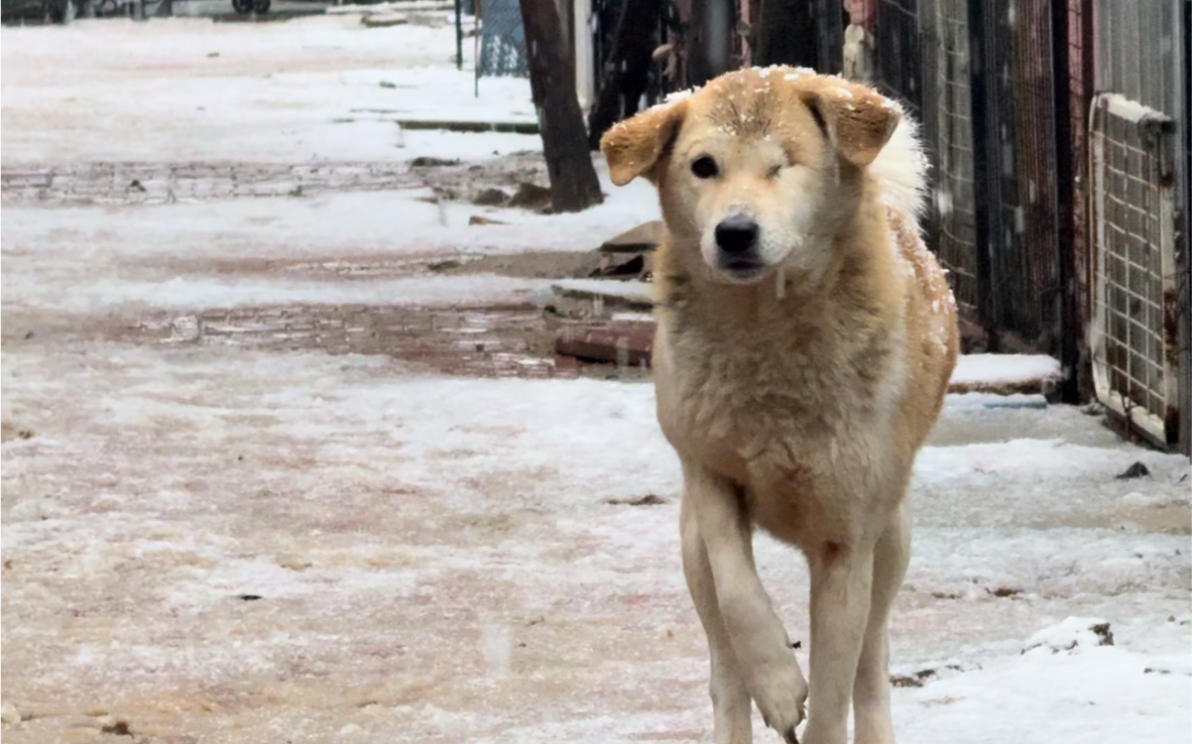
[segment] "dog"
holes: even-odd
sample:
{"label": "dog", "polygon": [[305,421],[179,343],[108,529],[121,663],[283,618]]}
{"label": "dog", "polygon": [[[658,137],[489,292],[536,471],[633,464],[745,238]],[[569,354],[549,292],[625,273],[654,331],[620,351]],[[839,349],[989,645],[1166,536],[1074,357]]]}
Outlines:
{"label": "dog", "polygon": [[[945,274],[923,243],[918,226],[926,185],[926,162],[913,125],[898,104],[863,85],[802,69],[776,67],[729,72],[690,94],[673,98],[609,129],[600,142],[614,184],[621,186],[642,175],[657,186],[665,228],[655,261],[657,333],[653,356],[658,421],[681,462],[684,486],[680,515],[684,574],[709,643],[715,743],[750,743],[752,699],[768,725],[793,743],[802,720],[805,744],[845,744],[851,702],[858,744],[893,743],[888,675],[887,618],[909,562],[910,532],[905,496],[915,457],[939,414],[958,352],[956,308]],[[755,526],[798,548],[808,560],[810,576],[810,679],[805,678],[755,568],[751,541]]]}

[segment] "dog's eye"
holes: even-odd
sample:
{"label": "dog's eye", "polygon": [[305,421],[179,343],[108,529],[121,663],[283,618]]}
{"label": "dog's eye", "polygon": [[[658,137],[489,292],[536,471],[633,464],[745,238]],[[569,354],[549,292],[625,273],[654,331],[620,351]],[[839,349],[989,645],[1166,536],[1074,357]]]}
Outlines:
{"label": "dog's eye", "polygon": [[710,156],[704,156],[697,159],[692,163],[691,168],[694,175],[701,179],[706,179],[715,177],[719,171],[716,163]]}

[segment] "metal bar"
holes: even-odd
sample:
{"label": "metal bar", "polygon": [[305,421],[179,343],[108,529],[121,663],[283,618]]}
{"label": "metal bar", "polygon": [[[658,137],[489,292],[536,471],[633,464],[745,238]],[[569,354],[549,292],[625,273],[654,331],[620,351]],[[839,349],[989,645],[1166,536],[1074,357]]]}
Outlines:
{"label": "metal bar", "polygon": [[1174,120],[1163,113],[1131,100],[1120,94],[1105,94],[1102,100],[1107,111],[1113,116],[1135,124],[1141,124],[1145,122],[1157,122],[1161,126],[1174,126]]}
{"label": "metal bar", "polygon": [[485,5],[483,0],[476,0],[474,7],[474,65],[474,97],[478,98],[479,92],[479,83],[481,66],[480,63],[480,49],[481,39],[480,26]]}
{"label": "metal bar", "polygon": [[843,69],[843,34],[844,30],[842,6],[839,0],[812,0],[811,5],[818,43],[818,62],[817,71],[826,74],[840,74]]}
{"label": "metal bar", "polygon": [[1055,331],[1059,340],[1060,359],[1064,375],[1059,391],[1062,402],[1070,404],[1078,403],[1080,395],[1076,371],[1080,357],[1079,334],[1071,331],[1079,328],[1075,273],[1075,180],[1076,170],[1072,145],[1074,141],[1069,108],[1070,103],[1069,10],[1067,3],[1053,2],[1051,6],[1052,14],[1052,45],[1051,54],[1053,66],[1052,97],[1054,112],[1054,149],[1056,161],[1057,250],[1058,272],[1062,294],[1060,315]]}
{"label": "metal bar", "polygon": [[996,186],[996,159],[991,163],[990,143],[991,135],[996,136],[996,130],[990,125],[993,121],[990,81],[986,73],[990,58],[988,45],[985,0],[967,0],[971,66],[970,78],[971,100],[971,121],[974,171],[973,184],[975,211],[974,217],[977,275],[976,280],[977,288],[976,309],[979,323],[989,332],[996,328],[996,304],[994,300],[992,268],[996,219],[990,219],[999,213],[1000,194]]}
{"label": "metal bar", "polygon": [[456,40],[456,60],[457,70],[462,70],[463,63],[462,54],[463,28],[462,30],[462,0],[455,0],[454,6],[455,18]]}
{"label": "metal bar", "polygon": [[1179,426],[1180,448],[1185,455],[1192,456],[1192,116],[1188,113],[1192,106],[1192,19],[1192,2],[1185,0],[1181,5],[1181,17],[1176,25],[1183,33],[1176,39],[1178,59],[1183,60],[1180,72],[1183,78],[1180,92],[1183,98],[1180,108],[1183,112],[1183,178],[1176,185],[1183,190],[1182,250],[1177,246],[1182,257],[1183,289],[1181,300],[1183,305],[1178,321],[1178,341],[1182,349],[1179,361],[1183,368],[1180,378],[1178,401],[1180,419]]}

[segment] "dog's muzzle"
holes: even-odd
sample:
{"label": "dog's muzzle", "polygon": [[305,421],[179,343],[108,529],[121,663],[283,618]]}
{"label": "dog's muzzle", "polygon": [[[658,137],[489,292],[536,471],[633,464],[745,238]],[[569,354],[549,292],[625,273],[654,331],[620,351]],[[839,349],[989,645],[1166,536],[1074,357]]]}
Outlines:
{"label": "dog's muzzle", "polygon": [[737,279],[746,280],[759,274],[766,269],[758,251],[760,228],[752,218],[738,214],[727,217],[716,226],[714,235],[718,251],[717,263],[720,269]]}

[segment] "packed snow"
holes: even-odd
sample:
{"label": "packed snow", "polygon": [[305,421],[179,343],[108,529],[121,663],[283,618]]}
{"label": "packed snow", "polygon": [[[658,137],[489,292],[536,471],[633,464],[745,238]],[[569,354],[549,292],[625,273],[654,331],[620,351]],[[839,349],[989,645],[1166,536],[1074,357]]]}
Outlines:
{"label": "packed snow", "polygon": [[[352,303],[384,306],[543,301],[555,278],[404,273],[405,262],[534,251],[582,251],[658,213],[647,184],[613,191],[606,204],[576,216],[428,201],[426,189],[141,205],[4,205],[2,506],[3,734],[6,742],[109,741],[121,731],[150,742],[709,742],[706,645],[681,575],[677,526],[680,470],[656,423],[652,386],[617,380],[449,379],[388,357],[148,340],[127,334],[151,316],[259,304]],[[1097,415],[1034,395],[949,395],[940,423],[918,459],[909,502],[916,523],[913,560],[891,622],[894,717],[899,741],[926,744],[1129,742],[1171,744],[1192,731],[1192,559],[1189,460],[1124,442]],[[217,160],[306,162],[313,158],[404,161],[425,153],[483,164],[496,152],[539,149],[537,137],[408,131],[402,148],[389,121],[332,122],[364,108],[391,108],[429,119],[533,120],[526,81],[483,79],[473,99],[471,67],[455,71],[450,26],[366,29],[347,13],[271,24],[215,24],[199,19],[2,29],[4,168],[79,162]],[[796,553],[759,535],[757,564],[793,639],[808,641],[806,568]],[[958,377],[991,385],[1056,376],[1059,365],[1047,357],[965,357]],[[367,261],[391,276],[312,276],[310,267]],[[469,227],[478,212],[508,224]],[[758,741],[778,740],[755,720]],[[1120,478],[1141,461],[1148,475]]]}
{"label": "packed snow", "polygon": [[[111,160],[236,160],[298,162],[311,159],[404,160],[423,154],[473,158],[542,146],[537,136],[502,134],[474,136],[402,131],[397,120],[535,122],[527,79],[484,78],[476,91],[471,64],[461,71],[454,68],[455,29],[445,23],[436,29],[413,25],[366,29],[355,16],[318,16],[265,24],[213,24],[209,19],[179,18],[140,23],[127,20],[81,20],[67,27],[5,28],[2,50],[5,157],[44,163]],[[471,56],[473,44],[465,44],[465,54]]]}
{"label": "packed snow", "polygon": [[970,354],[960,358],[952,377],[953,383],[995,385],[993,384],[1015,383],[1037,379],[1048,380],[1056,380],[1061,378],[1061,371],[1059,361],[1047,355],[1022,355]]}

